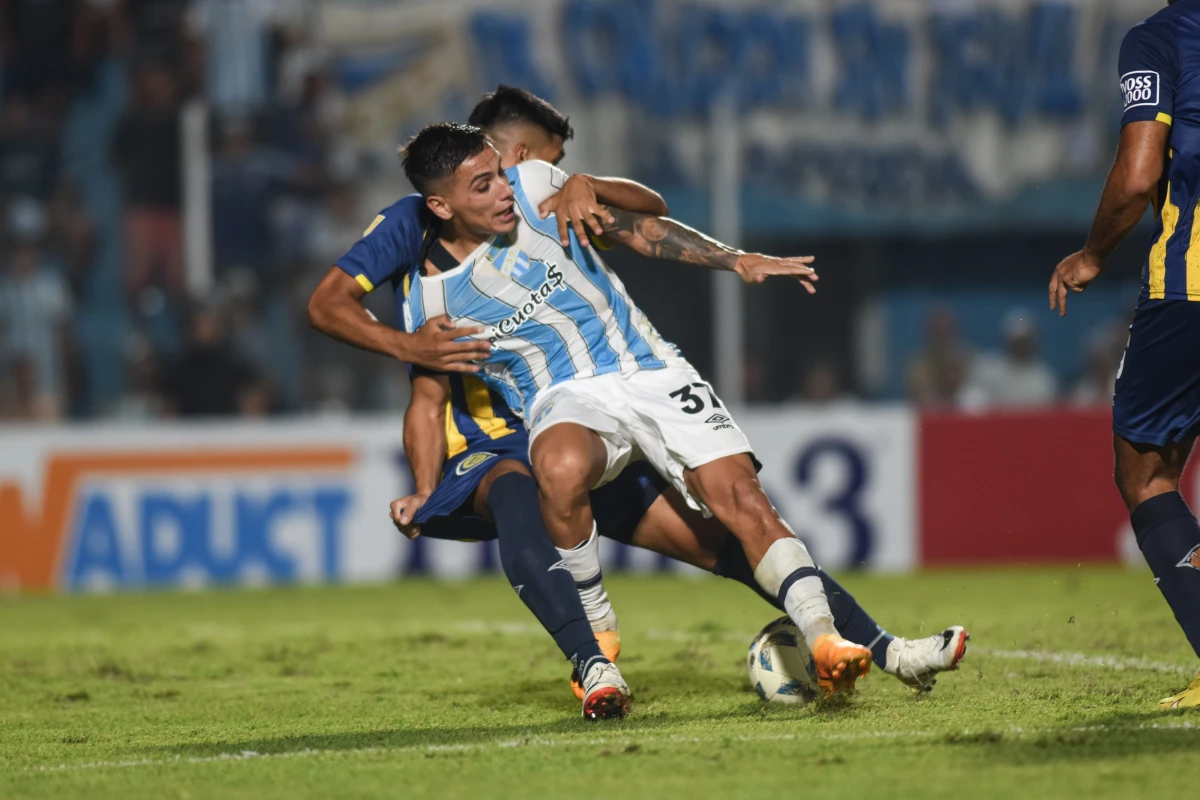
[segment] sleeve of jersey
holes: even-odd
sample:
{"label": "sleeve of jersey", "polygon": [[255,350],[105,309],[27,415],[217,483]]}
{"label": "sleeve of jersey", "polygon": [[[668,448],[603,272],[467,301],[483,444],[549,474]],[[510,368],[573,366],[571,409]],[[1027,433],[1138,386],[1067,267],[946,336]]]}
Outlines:
{"label": "sleeve of jersey", "polygon": [[528,161],[520,164],[517,168],[522,188],[531,206],[535,209],[544,201],[548,199],[562,189],[569,176],[562,170],[546,162],[540,161]]}
{"label": "sleeve of jersey", "polygon": [[[518,168],[521,183],[527,198],[535,210],[545,201],[561,190],[570,176],[562,170],[546,162],[534,161],[521,163]],[[589,232],[588,237],[591,243],[600,250],[606,250],[610,247],[605,244],[597,237]]]}
{"label": "sleeve of jersey", "polygon": [[1132,28],[1122,43],[1119,59],[1120,86],[1123,104],[1122,126],[1134,121],[1158,121],[1169,125],[1173,123],[1175,89],[1178,76],[1178,51],[1171,33],[1145,23]]}
{"label": "sleeve of jersey", "polygon": [[421,243],[420,225],[416,221],[408,219],[394,207],[377,216],[364,232],[363,237],[336,261],[337,266],[357,281],[369,293],[398,273],[409,269],[419,258]]}

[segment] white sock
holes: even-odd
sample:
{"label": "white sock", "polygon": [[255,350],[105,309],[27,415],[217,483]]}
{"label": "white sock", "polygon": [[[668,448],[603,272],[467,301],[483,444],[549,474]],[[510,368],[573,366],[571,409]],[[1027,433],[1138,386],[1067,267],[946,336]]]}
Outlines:
{"label": "white sock", "polygon": [[594,632],[617,630],[617,620],[602,582],[602,574],[599,556],[599,545],[597,528],[594,522],[592,532],[588,539],[573,549],[557,548],[576,584],[589,622]]}
{"label": "white sock", "polygon": [[[833,623],[833,618],[820,577],[809,572],[817,567],[803,543],[797,538],[786,538],[775,541],[769,548],[754,573],[757,581],[764,590],[778,598],[785,584],[790,584],[781,600],[788,614],[809,644],[822,635],[837,633]],[[810,573],[797,578],[792,576],[800,570]]]}

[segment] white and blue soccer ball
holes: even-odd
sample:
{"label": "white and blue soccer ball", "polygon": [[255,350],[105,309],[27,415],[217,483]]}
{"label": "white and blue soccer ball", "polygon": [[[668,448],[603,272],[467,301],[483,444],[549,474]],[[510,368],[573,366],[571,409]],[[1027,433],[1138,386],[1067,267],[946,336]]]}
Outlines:
{"label": "white and blue soccer ball", "polygon": [[748,655],[749,681],[763,701],[799,704],[813,702],[819,695],[815,663],[799,631],[789,617],[784,616],[768,624],[752,641]]}

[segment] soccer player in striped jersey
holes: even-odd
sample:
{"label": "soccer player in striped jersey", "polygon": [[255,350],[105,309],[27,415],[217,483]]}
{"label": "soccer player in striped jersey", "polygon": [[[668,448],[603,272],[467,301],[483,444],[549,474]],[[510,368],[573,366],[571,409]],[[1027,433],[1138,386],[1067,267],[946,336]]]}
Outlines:
{"label": "soccer player in striped jersey", "polygon": [[[520,420],[476,376],[434,370],[423,364],[412,369],[413,398],[405,417],[405,444],[416,482],[416,492],[393,503],[393,518],[404,535],[461,540],[498,540],[502,567],[515,590],[573,663],[587,663],[583,639],[594,639],[571,575],[552,568],[561,560],[546,534],[538,508],[536,486],[529,476],[528,437]],[[641,460],[592,495],[599,535],[648,549],[746,584],[780,610],[779,598],[762,592],[739,544],[717,521],[695,513],[649,464]],[[370,350],[379,339],[377,323],[364,314],[358,299],[368,286],[396,286],[398,303],[403,303],[431,219],[416,195],[385,210],[360,241],[338,262],[311,301],[314,324],[328,326],[330,316],[348,320],[327,332]],[[837,628],[851,640],[870,646],[877,664],[915,690],[930,691],[939,672],[954,669],[965,653],[967,634],[960,626],[920,640],[894,637],[877,624],[844,588],[822,571]],[[507,165],[530,159],[558,161],[571,131],[567,120],[547,103],[523,90],[503,86],[480,101],[470,119],[486,126]],[[661,214],[667,210],[657,194],[630,182],[576,175],[541,210],[557,222],[560,239],[567,241],[568,224],[582,240],[612,216],[598,203],[593,188],[615,196],[614,204]],[[614,659],[621,650],[616,627],[595,632],[602,654]],[[582,700],[584,688],[576,670],[571,688]]]}
{"label": "soccer player in striped jersey", "polygon": [[[1149,204],[1157,211],[1149,251],[1143,270],[1143,286],[1116,384],[1113,414],[1116,483],[1129,510],[1136,538],[1160,589],[1196,654],[1200,657],[1200,526],[1179,491],[1179,480],[1200,429],[1200,0],[1178,0],[1128,31],[1118,58],[1124,109],[1119,146],[1085,246],[1058,264],[1049,286],[1049,307],[1066,314],[1068,292],[1082,292],[1103,270],[1107,258],[1139,222]],[[1200,707],[1200,673],[1182,692],[1159,701],[1162,708]]]}
{"label": "soccer player in striped jersey", "polygon": [[[615,479],[639,455],[652,463],[694,509],[714,514],[739,541],[761,587],[782,603],[803,634],[814,659],[819,683],[828,694],[853,690],[856,679],[870,670],[872,652],[838,634],[819,573],[806,548],[781,519],[759,485],[750,444],[710,387],[648,321],[601,258],[574,238],[564,248],[553,222],[542,219],[536,208],[566,182],[566,176],[547,162],[525,162],[504,171],[499,154],[479,128],[440,123],[421,130],[402,151],[405,172],[439,222],[437,239],[429,245],[421,274],[411,280],[404,306],[406,329],[417,330],[429,319],[443,315],[494,345],[480,376],[524,420],[531,439],[530,459],[538,482],[544,522],[579,590],[595,630],[617,625],[601,581],[594,516],[588,493]],[[605,226],[608,242],[625,244],[642,253],[736,271],[745,281],[758,283],[773,275],[791,276],[814,292],[811,257],[783,259],[735,251],[669,219],[616,212]],[[600,716],[621,716],[629,705],[629,691],[614,664],[599,661],[584,677],[586,715],[593,696]]]}

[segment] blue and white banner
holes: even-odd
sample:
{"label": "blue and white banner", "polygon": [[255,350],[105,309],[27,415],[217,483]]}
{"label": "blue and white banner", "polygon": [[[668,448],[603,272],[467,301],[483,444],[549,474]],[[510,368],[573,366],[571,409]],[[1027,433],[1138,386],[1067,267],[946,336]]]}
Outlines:
{"label": "blue and white banner", "polygon": [[[1092,194],[1110,162],[1122,102],[1115,59],[1121,38],[1132,25],[1162,7],[1161,0],[1110,2],[1075,0],[786,0],[771,2],[719,0],[442,0],[398,4],[324,3],[321,24],[352,107],[352,131],[362,146],[390,153],[398,141],[429,120],[465,117],[480,93],[502,82],[524,86],[550,99],[571,116],[577,133],[565,165],[572,170],[637,176],[667,193],[677,215],[703,224],[714,147],[734,146],[741,156],[744,215],[747,231],[974,227],[1004,224],[1056,225],[1087,222],[1092,204],[1069,201]],[[723,97],[732,98],[739,124],[736,141],[714,141],[709,135],[709,112]]]}

